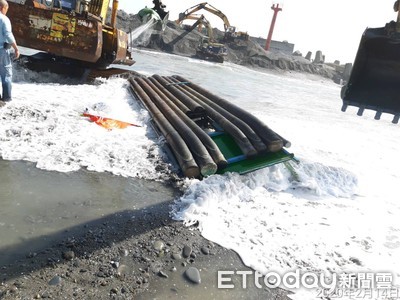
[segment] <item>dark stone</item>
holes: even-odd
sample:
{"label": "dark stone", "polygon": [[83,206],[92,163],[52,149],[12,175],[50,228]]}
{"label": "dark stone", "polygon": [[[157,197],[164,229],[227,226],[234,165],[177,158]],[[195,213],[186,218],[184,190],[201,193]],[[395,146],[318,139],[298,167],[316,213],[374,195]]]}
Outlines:
{"label": "dark stone", "polygon": [[190,246],[186,245],[185,245],[183,249],[182,254],[184,258],[188,258],[192,252],[192,248]]}
{"label": "dark stone", "polygon": [[203,247],[202,246],[201,251],[204,255],[209,255],[210,252],[208,248],[207,247]]}
{"label": "dark stone", "polygon": [[62,280],[62,278],[58,276],[54,276],[49,282],[49,285],[53,285],[52,286],[61,284]]}
{"label": "dark stone", "polygon": [[197,284],[201,283],[201,279],[200,274],[198,269],[194,267],[190,267],[185,271],[185,275],[187,279],[188,279],[192,282]]}

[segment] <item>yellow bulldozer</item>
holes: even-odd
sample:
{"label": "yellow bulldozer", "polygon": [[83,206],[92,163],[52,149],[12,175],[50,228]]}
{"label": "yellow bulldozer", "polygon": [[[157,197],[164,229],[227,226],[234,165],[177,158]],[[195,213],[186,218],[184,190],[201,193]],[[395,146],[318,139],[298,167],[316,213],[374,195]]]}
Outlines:
{"label": "yellow bulldozer", "polygon": [[380,28],[367,28],[362,36],[352,70],[347,84],[342,87],[341,93],[341,97],[343,101],[342,111],[346,111],[348,106],[355,106],[359,108],[357,114],[361,116],[366,108],[376,111],[375,119],[380,119],[382,113],[388,113],[394,115],[392,123],[398,123],[400,115],[400,8],[400,1],[396,1],[394,5],[394,9],[397,14],[397,21],[392,21]]}
{"label": "yellow bulldozer", "polygon": [[32,69],[40,71],[46,70],[73,76],[87,74],[89,70],[100,76],[107,76],[123,72],[117,68],[108,68],[112,64],[121,64],[130,66],[134,63],[128,50],[128,34],[116,28],[116,19],[118,7],[118,0],[112,0],[111,18],[108,24],[107,15],[109,10],[110,0],[35,0],[15,1],[9,0],[9,8],[8,15],[12,23],[14,35],[19,45],[31,49],[37,50],[34,55],[24,57],[26,66]]}

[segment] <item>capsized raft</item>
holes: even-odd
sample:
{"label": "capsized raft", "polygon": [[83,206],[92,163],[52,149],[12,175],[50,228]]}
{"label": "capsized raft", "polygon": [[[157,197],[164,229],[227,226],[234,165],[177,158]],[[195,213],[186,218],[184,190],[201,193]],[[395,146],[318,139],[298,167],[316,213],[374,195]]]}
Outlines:
{"label": "capsized raft", "polygon": [[164,76],[154,75],[150,77],[136,76],[129,78],[131,91],[136,99],[140,101],[149,112],[158,132],[163,135],[172,153],[184,176],[198,178],[215,174],[222,174],[228,172],[246,173],[294,159],[294,155],[283,149],[290,147],[290,142],[275,132],[257,118],[239,107],[180,76]]}

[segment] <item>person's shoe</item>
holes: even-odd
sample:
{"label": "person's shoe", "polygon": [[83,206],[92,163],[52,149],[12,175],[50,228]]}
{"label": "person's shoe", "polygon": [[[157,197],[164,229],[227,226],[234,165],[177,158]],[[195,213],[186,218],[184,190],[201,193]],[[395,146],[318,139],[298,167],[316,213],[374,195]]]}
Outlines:
{"label": "person's shoe", "polygon": [[0,101],[0,108],[6,105],[6,102],[5,102],[1,100]]}
{"label": "person's shoe", "polygon": [[3,98],[5,99],[0,99],[5,102],[9,102],[13,100],[10,98]]}

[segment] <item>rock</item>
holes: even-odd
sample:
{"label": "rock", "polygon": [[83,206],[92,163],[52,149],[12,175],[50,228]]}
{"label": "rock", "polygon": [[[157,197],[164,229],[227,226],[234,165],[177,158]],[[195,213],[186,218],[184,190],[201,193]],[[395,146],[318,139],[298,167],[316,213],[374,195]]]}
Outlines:
{"label": "rock", "polygon": [[153,245],[153,248],[158,251],[161,251],[165,246],[164,242],[160,241],[155,241]]}
{"label": "rock", "polygon": [[202,246],[201,251],[204,255],[209,255],[210,252],[208,248],[207,247],[203,247]]}
{"label": "rock", "polygon": [[67,260],[73,260],[75,258],[75,254],[74,251],[65,251],[67,252],[63,252],[62,257]]}
{"label": "rock", "polygon": [[198,269],[194,267],[189,267],[185,272],[185,276],[192,282],[197,284],[201,283],[201,279],[200,274]]}
{"label": "rock", "polygon": [[172,253],[171,257],[176,260],[178,260],[182,259],[182,258],[181,254],[177,253],[173,252],[175,253]]}
{"label": "rock", "polygon": [[100,271],[96,273],[96,276],[101,278],[105,278],[107,276],[103,273],[105,272]]}
{"label": "rock", "polygon": [[185,245],[182,252],[182,256],[185,258],[188,258],[192,252],[192,248],[190,246],[186,245]]}
{"label": "rock", "polygon": [[117,272],[117,276],[123,276],[128,274],[129,270],[127,266],[123,264],[122,264],[118,267]]}
{"label": "rock", "polygon": [[59,276],[54,276],[48,283],[48,284],[53,286],[61,284],[62,280],[63,279]]}
{"label": "rock", "polygon": [[168,275],[164,272],[160,270],[158,273],[159,276],[161,277],[168,278]]}
{"label": "rock", "polygon": [[121,256],[123,257],[127,257],[129,255],[129,251],[126,249],[122,249],[119,251]]}

